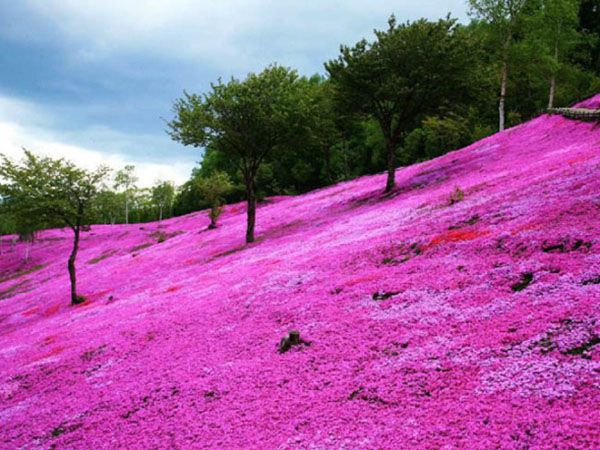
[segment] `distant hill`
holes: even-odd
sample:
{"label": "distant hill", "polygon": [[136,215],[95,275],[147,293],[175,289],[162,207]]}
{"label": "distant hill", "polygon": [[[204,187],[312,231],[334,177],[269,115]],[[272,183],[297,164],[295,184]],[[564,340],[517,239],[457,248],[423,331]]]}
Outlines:
{"label": "distant hill", "polygon": [[[26,244],[12,246],[5,236],[0,263],[0,448],[48,449],[171,448],[267,449],[492,448],[600,448],[600,126],[546,115],[434,160],[397,170],[397,190],[383,196],[384,175],[364,177],[300,196],[268,199],[257,211],[257,243],[244,246],[245,205],[228,206],[217,230],[205,231],[209,221],[203,212],[148,225],[93,226],[84,236],[78,261],[80,290],[89,300],[79,307],[70,306],[66,262],[72,240],[68,230],[46,230],[32,247],[28,264],[22,262]],[[280,354],[277,344],[293,328],[304,342]],[[600,107],[600,94],[578,106]]]}

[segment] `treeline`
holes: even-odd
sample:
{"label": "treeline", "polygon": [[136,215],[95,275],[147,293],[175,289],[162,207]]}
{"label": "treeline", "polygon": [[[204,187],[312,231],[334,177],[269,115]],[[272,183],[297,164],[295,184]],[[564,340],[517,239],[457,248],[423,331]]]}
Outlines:
{"label": "treeline", "polygon": [[252,242],[256,201],[262,197],[278,194],[296,194],[365,174],[387,171],[386,190],[393,190],[395,167],[433,158],[538,115],[548,107],[569,104],[600,91],[600,13],[598,0],[470,0],[471,22],[463,26],[449,17],[435,22],[424,20],[399,24],[393,15],[385,29],[377,31],[371,40],[364,39],[351,46],[341,45],[339,57],[323,64],[328,76],[301,76],[294,70],[274,65],[240,80],[218,81],[204,94],[186,93],[174,103],[174,118],[169,124],[170,135],[175,141],[204,149],[204,157],[188,182],[183,185],[175,201],[175,214],[183,214],[207,205],[197,187],[198,181],[218,171],[228,174],[234,186],[227,195],[227,201],[248,200],[248,242]]}
{"label": "treeline", "polygon": [[[123,169],[113,172],[105,167],[103,177],[96,182],[95,193],[86,213],[85,223],[108,224],[121,224],[157,221],[173,216],[173,205],[176,193],[176,188],[172,182],[164,181],[158,181],[152,186],[148,188],[141,188],[137,186],[138,179],[133,165],[126,165]],[[64,225],[54,217],[43,214],[34,215],[20,204],[22,192],[17,195],[12,191],[12,196],[6,193],[6,186],[4,196],[0,195],[0,235],[14,234],[18,236],[20,240],[31,241],[35,239],[36,232],[43,229]],[[38,158],[29,152],[25,152],[25,160],[31,162],[34,157],[42,168],[50,164],[50,159]],[[0,173],[9,166],[10,161],[5,158]]]}
{"label": "treeline", "polygon": [[[567,105],[600,91],[600,0],[470,0],[471,23],[461,25],[450,19],[433,22],[422,20],[412,23],[400,23],[392,16],[386,29],[375,32],[374,37],[341,48],[339,57],[325,63],[326,76],[300,77],[295,71],[275,66],[241,80],[218,81],[207,93],[199,95],[186,93],[174,106],[175,117],[170,126],[171,137],[185,144],[204,148],[203,160],[177,194],[174,205],[176,216],[208,206],[198,189],[198,180],[217,171],[228,173],[234,186],[227,196],[228,203],[245,199],[251,174],[255,198],[279,194],[298,194],[339,181],[386,170],[439,156],[509,126],[514,126],[543,112],[547,107]],[[262,154],[256,154],[257,167],[253,175],[244,164],[244,158],[230,149],[237,137],[234,123],[214,123],[219,114],[233,111],[225,102],[248,102],[251,96],[261,97],[261,78],[268,93],[270,83],[280,83],[282,101],[291,101],[279,114],[268,117],[259,134],[270,127],[281,133],[266,140],[238,141],[238,145],[260,143]],[[259,114],[253,122],[242,126],[259,126]]]}
{"label": "treeline", "polygon": [[156,181],[154,185],[148,188],[141,188],[137,186],[138,178],[135,173],[135,165],[127,165],[122,169],[117,171],[112,178],[105,181],[92,206],[93,223],[112,224],[122,224],[157,221],[173,216],[173,207],[176,191],[174,184],[168,181]]}

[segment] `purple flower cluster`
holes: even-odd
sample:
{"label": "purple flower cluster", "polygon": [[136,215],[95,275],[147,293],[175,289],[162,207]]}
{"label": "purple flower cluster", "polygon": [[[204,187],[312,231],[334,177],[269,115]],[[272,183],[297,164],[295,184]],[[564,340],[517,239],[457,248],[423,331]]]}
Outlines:
{"label": "purple flower cluster", "polygon": [[[79,287],[87,302],[70,307],[66,263],[72,239],[69,230],[45,230],[31,248],[29,262],[22,262],[26,244],[4,237],[0,259],[0,448],[70,448],[369,449],[392,448],[600,448],[600,129],[594,124],[546,115],[439,158],[396,171],[397,190],[383,196],[384,175],[368,176],[300,196],[271,198],[257,209],[257,243],[244,245],[245,210],[243,204],[227,206],[217,230],[205,231],[208,220],[205,211],[152,224],[95,226],[83,236],[78,262]],[[291,330],[299,330],[304,343],[280,354],[277,344]],[[600,108],[600,94],[580,105]],[[162,242],[156,239],[158,230],[170,237]],[[449,202],[458,187],[463,195]]]}

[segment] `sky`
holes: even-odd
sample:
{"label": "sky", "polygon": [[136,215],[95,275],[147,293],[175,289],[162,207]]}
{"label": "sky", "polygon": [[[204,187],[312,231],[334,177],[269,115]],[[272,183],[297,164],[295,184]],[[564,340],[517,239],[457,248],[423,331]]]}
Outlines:
{"label": "sky", "polygon": [[243,78],[248,72],[256,72],[273,62],[296,69],[301,75],[324,73],[323,63],[337,56],[340,44],[352,45],[363,37],[371,39],[374,29],[385,29],[388,16],[394,12],[399,22],[424,17],[436,20],[450,13],[461,21],[466,19],[466,0],[400,0],[396,1],[366,0],[244,0],[0,0],[0,152],[15,158],[20,157],[22,147],[54,157],[65,157],[89,169],[104,163],[116,169],[134,163],[141,186],[148,186],[161,179],[181,184],[188,179],[192,168],[202,159],[201,150],[173,142],[166,133],[165,121],[172,118],[171,105],[185,90],[198,93],[208,91],[211,81],[233,77]]}

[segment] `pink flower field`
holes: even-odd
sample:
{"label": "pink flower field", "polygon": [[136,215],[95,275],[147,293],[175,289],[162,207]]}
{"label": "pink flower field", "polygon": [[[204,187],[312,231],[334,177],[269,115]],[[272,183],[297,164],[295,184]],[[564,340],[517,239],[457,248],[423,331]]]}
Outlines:
{"label": "pink flower field", "polygon": [[[5,236],[0,263],[0,447],[8,449],[389,449],[402,448],[600,449],[600,126],[545,114],[531,121],[434,160],[397,170],[397,190],[383,196],[384,175],[367,176],[300,196],[268,198],[257,211],[257,243],[244,246],[245,204],[228,205],[217,230],[205,231],[209,221],[205,211],[157,223],[92,227],[83,237],[78,262],[79,287],[88,302],[70,307],[66,263],[73,235],[69,229],[44,231],[30,249],[30,262],[22,262],[26,244],[11,245]],[[305,342],[281,354],[277,347],[282,337],[295,328]],[[600,108],[600,94],[580,105]]]}

